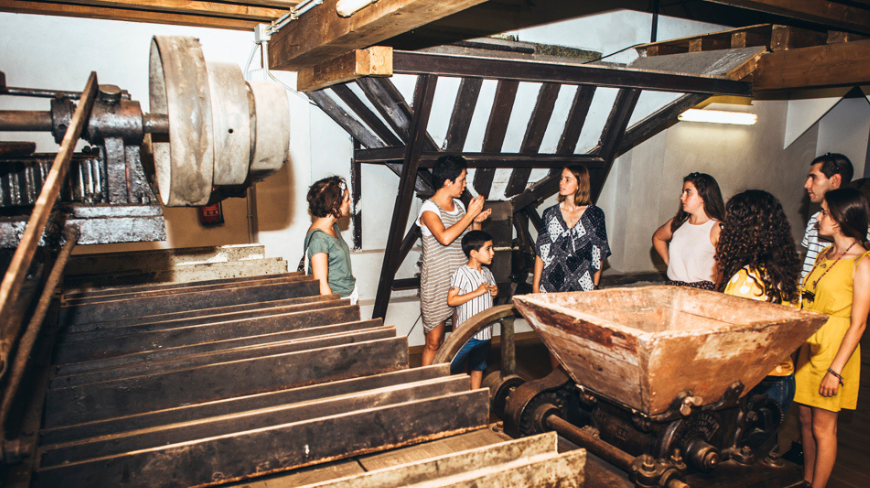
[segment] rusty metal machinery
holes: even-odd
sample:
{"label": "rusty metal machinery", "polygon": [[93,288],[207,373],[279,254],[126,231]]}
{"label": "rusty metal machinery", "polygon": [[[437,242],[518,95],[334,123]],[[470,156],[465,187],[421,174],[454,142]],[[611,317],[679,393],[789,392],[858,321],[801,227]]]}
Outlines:
{"label": "rusty metal machinery", "polygon": [[[152,39],[149,67],[151,113],[145,113],[126,91],[114,85],[99,85],[95,99],[87,117],[80,137],[92,145],[70,158],[68,178],[59,198],[68,217],[51,219],[43,244],[56,243],[63,225],[73,223],[81,230],[80,244],[165,240],[162,214],[156,194],[166,206],[199,206],[214,203],[227,197],[243,197],[247,188],[280,169],[289,156],[289,115],[285,90],[280,84],[269,82],[246,82],[238,65],[205,62],[198,39],[156,36]],[[4,216],[0,226],[0,247],[16,247],[26,219],[18,216],[35,204],[55,155],[35,154],[33,143],[0,143],[0,207]],[[51,98],[49,111],[0,111],[0,131],[48,131],[60,144],[68,130],[81,93],[10,87],[0,73],[0,94]]]}
{"label": "rusty metal machinery", "polygon": [[[0,142],[0,268],[5,269],[0,291],[0,458],[7,461],[21,457],[20,428],[10,415],[15,409],[12,401],[32,384],[27,379],[44,355],[39,346],[55,291],[70,253],[76,244],[99,244],[165,240],[166,234],[161,203],[171,206],[201,206],[234,196],[244,196],[249,187],[281,168],[289,156],[289,111],[285,89],[278,83],[245,82],[238,65],[205,62],[198,39],[156,36],[151,42],[149,86],[151,113],[143,113],[139,103],[118,86],[98,83],[96,73],[91,73],[82,93],[7,86],[5,73],[0,72],[0,95],[50,98],[50,111],[0,111],[0,131],[49,131],[60,146],[57,154],[36,154],[34,142]],[[79,153],[74,152],[81,138],[90,144]]]}
{"label": "rusty metal machinery", "polygon": [[564,293],[513,297],[514,306],[495,307],[468,320],[446,341],[435,361],[447,361],[480,329],[507,316],[510,325],[501,334],[511,333],[514,311],[521,314],[529,322],[561,365],[547,377],[527,383],[517,375],[503,352],[502,370],[489,374],[483,383],[490,388],[491,411],[503,419],[505,433],[515,438],[552,431],[588,451],[585,487],[656,488],[778,486],[797,486],[802,480],[802,469],[780,457],[775,448],[777,430],[784,417],[780,406],[765,395],[748,395],[750,389],[824,323],[825,316],[688,288],[658,286],[654,287],[613,289],[584,293]]}

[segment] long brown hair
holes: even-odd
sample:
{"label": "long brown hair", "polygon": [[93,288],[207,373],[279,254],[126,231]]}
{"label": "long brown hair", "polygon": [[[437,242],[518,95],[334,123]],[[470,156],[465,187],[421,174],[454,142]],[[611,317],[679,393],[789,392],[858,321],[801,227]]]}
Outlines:
{"label": "long brown hair", "polygon": [[776,303],[796,301],[799,295],[798,288],[801,265],[788,220],[779,201],[770,193],[760,190],[747,190],[731,198],[728,202],[726,216],[723,221],[716,254],[720,275],[719,291],[723,291],[731,277],[745,267],[749,267],[760,275],[768,301]]}
{"label": "long brown hair", "polygon": [[[578,187],[574,195],[574,204],[578,206],[587,205],[591,202],[590,181],[589,171],[585,165],[579,164],[581,165],[573,165],[564,167],[562,171],[567,170],[573,174],[577,181]],[[567,198],[562,195],[558,195],[558,201],[561,203]]]}
{"label": "long brown hair", "polygon": [[824,199],[827,203],[829,215],[840,227],[841,232],[846,236],[854,238],[863,245],[867,235],[869,215],[868,204],[864,196],[859,190],[852,188],[840,188],[840,189],[826,191]]}
{"label": "long brown hair", "polygon": [[[704,210],[707,216],[712,219],[721,222],[724,220],[725,213],[724,204],[718,184],[714,178],[710,175],[704,173],[694,172],[687,175],[684,179],[684,184],[689,181],[693,184],[704,203]],[[671,225],[671,231],[674,232],[684,223],[688,220],[690,214],[684,211],[680,205]]]}

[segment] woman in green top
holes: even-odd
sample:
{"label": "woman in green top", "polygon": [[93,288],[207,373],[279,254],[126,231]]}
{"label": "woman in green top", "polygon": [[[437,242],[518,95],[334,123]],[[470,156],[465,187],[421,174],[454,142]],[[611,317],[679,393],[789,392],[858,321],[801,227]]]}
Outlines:
{"label": "woman in green top", "polygon": [[349,248],[340,233],[337,221],[350,214],[350,197],[344,180],[336,175],[319,180],[310,187],[307,197],[310,211],[315,218],[306,235],[304,243],[305,251],[310,263],[307,271],[320,281],[320,293],[325,296],[337,292],[342,298],[351,298],[351,304],[358,302],[358,293],[356,289],[356,280],[352,273]]}

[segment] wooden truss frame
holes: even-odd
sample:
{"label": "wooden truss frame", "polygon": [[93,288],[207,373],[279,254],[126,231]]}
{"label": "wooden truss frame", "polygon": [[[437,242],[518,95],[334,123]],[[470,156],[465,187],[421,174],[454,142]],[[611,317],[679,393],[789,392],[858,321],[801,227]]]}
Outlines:
{"label": "wooden truss frame", "polygon": [[[513,168],[505,195],[513,203],[514,221],[519,233],[528,234],[528,230],[519,228],[530,223],[538,229],[541,219],[532,206],[557,191],[559,169],[569,164],[584,163],[590,171],[592,200],[597,200],[614,159],[620,154],[664,127],[680,113],[715,94],[751,96],[751,84],[722,77],[646,71],[617,67],[486,58],[456,55],[395,51],[393,73],[418,75],[412,110],[389,78],[362,78],[355,81],[382,117],[386,124],[346,85],[336,85],[330,88],[357,117],[351,116],[322,90],[308,96],[356,140],[352,174],[355,204],[359,202],[359,177],[362,163],[387,165],[400,179],[372,317],[385,318],[391,291],[416,287],[418,279],[395,280],[396,272],[420,235],[419,227],[414,225],[404,234],[415,190],[425,195],[435,193],[429,169],[438,157],[448,154],[460,154],[468,160],[469,168],[477,168],[473,183],[477,192],[488,197],[496,168]],[[462,77],[448,127],[444,150],[439,149],[426,131],[439,76]],[[615,88],[619,90],[597,146],[585,154],[574,154],[595,91],[598,86]],[[501,152],[520,82],[542,83],[518,153]],[[483,79],[497,79],[496,94],[483,139],[482,152],[472,154],[463,151]],[[562,84],[578,86],[554,154],[538,154]],[[627,130],[630,117],[643,90],[678,92],[684,95]],[[528,187],[528,181],[532,168],[551,168],[549,175]],[[361,225],[357,214],[354,227]]]}

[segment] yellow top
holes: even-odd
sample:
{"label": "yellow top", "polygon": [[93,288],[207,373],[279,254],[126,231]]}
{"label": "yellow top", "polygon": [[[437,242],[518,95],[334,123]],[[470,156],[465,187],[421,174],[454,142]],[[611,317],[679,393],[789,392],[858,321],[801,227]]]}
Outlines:
{"label": "yellow top", "polygon": [[[802,286],[803,298],[803,309],[829,314],[829,319],[801,348],[797,362],[795,402],[806,405],[836,412],[842,409],[856,409],[860,378],[860,344],[856,349],[841,371],[843,382],[836,394],[830,397],[822,397],[819,393],[820,384],[838,351],[845,335],[851,325],[851,312],[853,296],[853,280],[855,269],[859,260],[870,255],[870,251],[849,259],[828,259],[829,246],[818,255],[814,268],[806,277]],[[814,299],[809,300],[808,291],[815,291]],[[813,287],[814,280],[818,284]]]}
{"label": "yellow top", "polygon": [[[725,294],[745,298],[761,301],[767,301],[769,297],[765,294],[764,283],[760,278],[760,274],[754,269],[749,269],[748,266],[738,271],[729,281],[724,291]],[[794,372],[794,364],[791,356],[788,356],[785,360],[772,371],[768,376],[788,376]],[[781,305],[794,308],[800,308],[798,303],[790,302],[783,302]]]}

